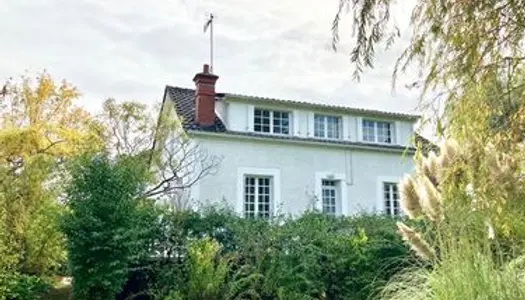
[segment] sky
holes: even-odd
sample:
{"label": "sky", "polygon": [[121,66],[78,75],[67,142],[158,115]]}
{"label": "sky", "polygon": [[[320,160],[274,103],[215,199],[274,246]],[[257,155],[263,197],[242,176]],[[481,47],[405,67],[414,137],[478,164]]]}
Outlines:
{"label": "sky", "polygon": [[[388,51],[379,53],[375,69],[365,73],[360,82],[352,81],[352,67],[348,54],[352,46],[350,14],[342,21],[341,42],[338,53],[331,49],[331,24],[337,10],[338,0],[147,0],[2,0],[0,7],[0,80],[25,75],[35,76],[44,69],[56,80],[65,79],[79,88],[82,94],[79,104],[93,112],[99,111],[102,101],[110,97],[122,101],[134,100],[146,103],[155,103],[161,100],[165,85],[193,88],[192,78],[209,60],[209,35],[203,32],[203,25],[211,11],[215,16],[214,26],[215,56],[214,71],[219,77],[216,91],[401,112],[417,113],[418,91],[403,87],[414,79],[409,75],[400,77],[398,86],[392,94],[391,77],[394,61],[407,44],[406,35]],[[404,4],[396,7],[394,16],[404,33],[411,6]]]}

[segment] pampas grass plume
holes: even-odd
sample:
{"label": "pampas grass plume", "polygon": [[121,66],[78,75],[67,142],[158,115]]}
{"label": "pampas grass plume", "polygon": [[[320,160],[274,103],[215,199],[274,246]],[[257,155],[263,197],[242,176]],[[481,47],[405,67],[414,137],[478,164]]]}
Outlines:
{"label": "pampas grass plume", "polygon": [[408,226],[401,222],[397,222],[397,227],[403,238],[406,241],[410,244],[412,249],[422,258],[431,261],[436,259],[436,255],[434,249],[432,249],[430,245],[422,238],[420,234]]}
{"label": "pampas grass plume", "polygon": [[411,219],[416,218],[421,215],[423,211],[421,206],[420,199],[418,194],[415,180],[411,176],[407,174],[399,184],[400,188],[400,197],[401,195],[400,203],[403,210]]}

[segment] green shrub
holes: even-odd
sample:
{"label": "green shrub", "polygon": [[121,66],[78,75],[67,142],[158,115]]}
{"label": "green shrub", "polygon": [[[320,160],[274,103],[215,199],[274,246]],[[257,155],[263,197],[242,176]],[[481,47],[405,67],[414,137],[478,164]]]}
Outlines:
{"label": "green shrub", "polygon": [[144,180],[144,174],[141,169],[137,168],[133,160],[122,158],[114,162],[103,156],[85,157],[78,160],[72,168],[72,182],[67,191],[67,198],[70,211],[63,219],[63,230],[67,236],[68,256],[73,278],[73,292],[76,299],[89,300],[104,300],[113,299],[127,280],[130,269],[131,263],[137,259],[137,254],[149,250],[141,237],[144,235],[141,218],[144,214],[139,213],[140,195]]}
{"label": "green shrub", "polygon": [[[201,279],[200,285],[209,285],[214,291],[221,290],[213,299],[367,299],[376,293],[385,282],[405,267],[413,263],[414,259],[395,231],[395,220],[389,217],[370,215],[336,218],[313,212],[306,213],[298,218],[279,218],[271,222],[240,218],[227,211],[210,209],[201,214],[194,212],[168,212],[164,214],[164,235],[157,245],[164,251],[171,254],[155,266],[157,295],[161,298],[175,292],[184,299],[194,299],[196,295],[189,291],[196,288],[195,279]],[[208,254],[198,269],[193,259],[194,247],[209,238],[216,241],[222,246],[212,251],[198,251]],[[226,260],[230,262],[225,281],[220,285],[224,264]],[[210,261],[216,251],[219,256]]]}
{"label": "green shrub", "polygon": [[219,299],[223,288],[228,270],[228,262],[226,258],[219,256],[220,246],[217,242],[209,238],[203,238],[191,243],[188,250],[188,256],[189,274],[187,290],[187,299]]}
{"label": "green shrub", "polygon": [[8,273],[0,272],[0,300],[33,300],[37,299],[50,289],[51,286],[49,282],[37,276],[26,275],[14,273]]}

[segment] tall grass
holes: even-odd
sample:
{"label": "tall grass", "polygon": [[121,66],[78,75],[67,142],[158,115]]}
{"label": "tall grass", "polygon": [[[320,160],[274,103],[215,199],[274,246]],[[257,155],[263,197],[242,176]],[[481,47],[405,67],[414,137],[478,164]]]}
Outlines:
{"label": "tall grass", "polygon": [[502,264],[499,255],[487,248],[480,248],[478,242],[474,243],[468,239],[459,238],[454,248],[447,249],[447,253],[441,258],[439,263],[429,266],[416,267],[397,276],[386,286],[381,295],[381,299],[400,300],[456,300],[460,299],[493,300],[512,300],[525,299],[525,285],[523,279],[524,272],[522,265],[514,266],[517,262],[521,262],[522,258]]}
{"label": "tall grass", "polygon": [[[465,156],[454,159],[444,157],[449,151],[442,149],[440,157],[427,156],[419,164],[419,172],[410,180],[406,179],[401,184],[402,206],[407,210],[413,210],[408,214],[413,220],[410,224],[414,229],[400,223],[399,227],[404,237],[420,255],[424,258],[420,264],[394,277],[384,288],[380,294],[380,299],[389,300],[512,300],[525,299],[525,256],[523,256],[521,236],[525,228],[518,228],[525,219],[523,213],[510,207],[509,202],[520,205],[522,183],[518,181],[511,181],[512,176],[503,177],[503,175],[514,175],[509,168],[501,167],[501,161],[497,161],[498,167],[491,175],[480,176],[476,183],[478,194],[474,197],[465,191],[465,186],[474,178],[464,176],[471,166],[463,166],[450,172],[451,176],[443,173],[445,162],[450,161],[447,165],[458,165]],[[494,184],[494,176],[501,179],[501,185]],[[436,254],[429,257],[420,248]],[[506,234],[506,228],[512,228],[512,234]],[[484,206],[480,209],[480,200]],[[507,218],[498,218],[503,214]],[[451,149],[458,153],[457,149]]]}

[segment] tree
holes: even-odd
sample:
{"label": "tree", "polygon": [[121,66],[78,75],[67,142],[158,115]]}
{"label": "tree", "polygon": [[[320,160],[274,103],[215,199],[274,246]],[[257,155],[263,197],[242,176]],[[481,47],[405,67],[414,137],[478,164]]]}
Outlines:
{"label": "tree", "polygon": [[[402,204],[410,217],[421,216],[425,222],[424,230],[400,224],[399,228],[404,237],[421,256],[429,259],[433,266],[431,270],[421,268],[394,283],[384,299],[471,299],[475,298],[522,299],[525,293],[518,280],[523,274],[523,266],[509,268],[509,260],[516,259],[522,261],[525,227],[523,198],[525,161],[523,146],[525,123],[524,71],[525,7],[523,1],[500,0],[492,1],[416,0],[411,19],[412,36],[408,46],[398,59],[393,73],[394,83],[397,75],[414,65],[419,71],[420,80],[415,84],[422,87],[422,97],[434,94],[446,100],[445,111],[437,124],[445,124],[443,134],[448,140],[441,148],[438,157],[433,153],[416,159],[416,173],[404,180],[400,190]],[[388,46],[401,36],[391,14],[394,0],[340,0],[339,10],[333,23],[334,47],[338,41],[338,27],[345,8],[351,6],[354,10],[353,24],[356,29],[355,43],[351,56],[357,79],[365,68],[372,68],[376,46],[383,44]]]}
{"label": "tree", "polygon": [[61,210],[57,200],[60,193],[59,179],[61,162],[81,152],[99,148],[103,142],[99,134],[100,128],[87,112],[73,105],[78,97],[77,89],[65,81],[57,86],[50,75],[44,72],[34,80],[25,76],[18,80],[9,79],[0,92],[0,145],[0,232],[0,244],[8,245],[6,251],[15,257],[10,261],[11,269],[29,273],[42,274],[47,272],[64,259],[63,240],[58,228],[56,220]]}
{"label": "tree", "polygon": [[214,172],[220,163],[220,158],[207,152],[192,141],[186,134],[181,125],[180,120],[174,117],[174,106],[170,103],[165,103],[160,110],[150,109],[145,105],[137,102],[128,102],[118,103],[112,99],[108,99],[104,104],[104,110],[100,118],[101,122],[107,127],[106,135],[109,142],[107,147],[119,155],[132,155],[142,158],[143,167],[149,170],[151,175],[148,188],[144,192],[144,197],[158,198],[168,202],[180,208],[186,208],[188,204],[187,191],[198,181]]}
{"label": "tree", "polygon": [[[414,65],[419,69],[421,77],[419,83],[423,88],[423,94],[431,90],[443,93],[449,99],[459,98],[464,94],[466,85],[495,75],[510,77],[522,68],[525,61],[525,49],[521,46],[525,40],[525,6],[523,1],[503,0],[494,1],[490,0],[465,1],[445,0],[416,0],[410,21],[412,32],[410,44],[398,59],[393,74],[394,82],[398,74],[407,70],[409,66]],[[355,34],[353,38],[355,45],[349,55],[355,67],[354,75],[357,79],[366,68],[373,68],[377,46],[384,45],[388,48],[401,36],[392,14],[393,0],[340,0],[338,10],[333,23],[333,45],[335,50],[339,40],[339,23],[347,8],[352,8],[353,12],[352,22]],[[523,81],[514,85],[506,86],[502,96],[523,85]]]}
{"label": "tree", "polygon": [[[80,157],[72,166],[72,181],[67,190],[67,203],[71,211],[65,215],[62,227],[68,239],[69,260],[73,277],[73,290],[76,299],[97,300],[113,299],[121,289],[128,277],[131,265],[137,252],[146,252],[140,236],[141,228],[144,224],[139,219],[140,196],[144,187],[145,177],[144,169],[131,157],[121,157],[114,162],[103,155]],[[150,226],[156,221],[152,218],[149,222]]]}
{"label": "tree", "polygon": [[36,83],[28,77],[22,77],[20,81],[9,80],[5,85],[1,98],[0,112],[2,129],[0,137],[3,146],[0,152],[0,158],[2,165],[7,165],[13,172],[22,167],[27,160],[38,155],[49,157],[59,161],[65,158],[100,147],[102,143],[100,137],[101,129],[98,123],[94,121],[86,111],[74,105],[79,96],[77,89],[64,80],[60,85],[56,85],[50,75],[44,72],[36,78]]}

